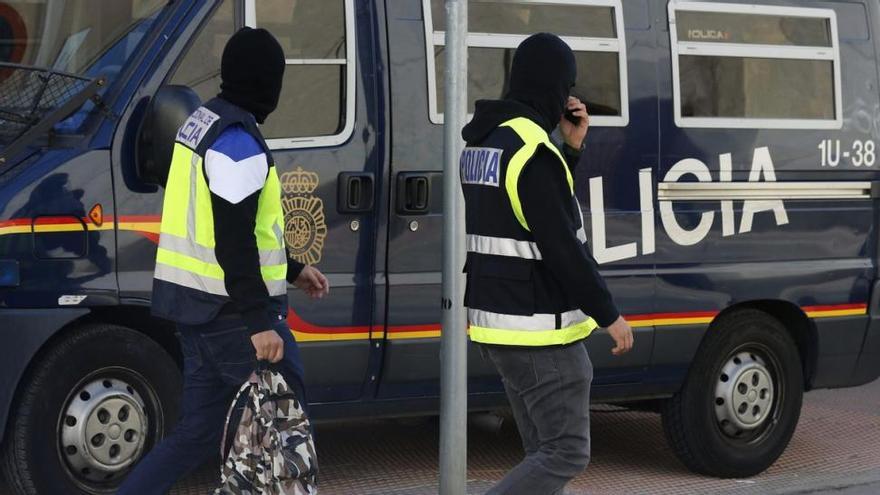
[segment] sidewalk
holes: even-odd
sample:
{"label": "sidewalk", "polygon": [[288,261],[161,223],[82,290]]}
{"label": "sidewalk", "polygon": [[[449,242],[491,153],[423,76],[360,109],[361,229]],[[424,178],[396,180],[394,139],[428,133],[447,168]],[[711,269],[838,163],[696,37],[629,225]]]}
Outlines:
{"label": "sidewalk", "polygon": [[880,481],[835,489],[812,491],[799,492],[805,495],[875,495],[880,494]]}
{"label": "sidewalk", "polygon": [[[820,495],[880,495],[880,380],[860,388],[811,392],[806,395],[800,423],[789,448],[774,466],[755,478],[744,480],[723,480],[693,475],[676,459],[666,444],[658,415],[634,412],[601,412],[593,415],[593,461],[586,473],[573,481],[567,492],[573,495],[690,495],[694,494],[763,495],[815,494]],[[433,495],[437,493],[437,458],[439,429],[435,418],[358,421],[318,426],[318,446],[322,472],[321,495]],[[514,428],[508,427],[497,434],[473,428],[469,432],[469,494],[482,493],[520,459],[521,449]],[[208,469],[179,487],[175,495],[205,494],[217,471]]]}

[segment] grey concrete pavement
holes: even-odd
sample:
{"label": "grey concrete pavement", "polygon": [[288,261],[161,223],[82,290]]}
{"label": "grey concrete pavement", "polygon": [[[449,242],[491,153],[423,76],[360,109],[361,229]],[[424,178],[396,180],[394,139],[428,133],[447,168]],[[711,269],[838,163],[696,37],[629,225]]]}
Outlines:
{"label": "grey concrete pavement", "polygon": [[[589,469],[569,486],[571,495],[658,495],[697,494],[762,495],[769,494],[880,495],[880,385],[879,381],[859,388],[815,391],[807,394],[799,426],[788,449],[774,466],[760,475],[746,480],[722,480],[695,475],[678,462],[666,444],[658,415],[633,412],[605,412],[593,414],[593,461]],[[437,422],[431,419],[401,421],[387,420],[362,421],[319,426],[319,457],[322,468],[321,494],[326,495],[417,495],[437,493]],[[472,428],[469,434],[468,464],[469,470],[469,493],[480,494],[520,459],[521,451],[514,428],[507,428],[496,434]],[[204,493],[216,471],[208,470],[178,487],[177,495]]]}
{"label": "grey concrete pavement", "polygon": [[873,483],[861,484],[833,489],[808,490],[800,493],[804,495],[875,495],[880,494],[880,482],[875,482]]}
{"label": "grey concrete pavement", "polygon": [[[745,480],[721,480],[692,474],[676,459],[666,444],[658,415],[634,412],[595,413],[593,420],[593,462],[587,471],[569,486],[571,495],[666,495],[689,494],[760,495],[770,494],[851,495],[880,495],[880,380],[866,386],[849,389],[816,391],[807,394],[799,426],[788,449],[774,466],[761,475]],[[358,421],[318,425],[318,447],[322,471],[321,495],[417,495],[437,493],[437,473],[438,431],[436,418]],[[508,427],[497,434],[471,427],[468,446],[469,494],[481,493],[520,459],[521,451],[515,429]],[[216,478],[218,468],[208,466],[178,485],[172,493],[176,495],[206,494]],[[0,484],[0,495],[14,494]]]}

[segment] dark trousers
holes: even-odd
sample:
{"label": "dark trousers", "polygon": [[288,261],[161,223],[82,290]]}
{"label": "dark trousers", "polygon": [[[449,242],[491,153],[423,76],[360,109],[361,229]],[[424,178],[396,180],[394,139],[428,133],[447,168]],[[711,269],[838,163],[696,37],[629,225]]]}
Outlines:
{"label": "dark trousers", "polygon": [[[196,326],[179,325],[178,330],[184,361],[184,379],[181,416],[173,432],[147,454],[129,475],[119,490],[117,495],[165,495],[177,481],[212,458],[220,459],[221,440],[228,411],[234,396],[256,367],[255,350],[245,326],[236,315],[220,316],[210,323]],[[275,329],[285,342],[284,359],[277,367],[305,404],[302,366],[297,344],[285,321],[280,319]]]}
{"label": "dark trousers", "polygon": [[593,370],[585,345],[581,342],[565,346],[533,347],[481,346],[500,372],[525,451],[525,458],[486,493],[490,495],[561,495],[567,483],[586,468],[590,460],[589,403]]}

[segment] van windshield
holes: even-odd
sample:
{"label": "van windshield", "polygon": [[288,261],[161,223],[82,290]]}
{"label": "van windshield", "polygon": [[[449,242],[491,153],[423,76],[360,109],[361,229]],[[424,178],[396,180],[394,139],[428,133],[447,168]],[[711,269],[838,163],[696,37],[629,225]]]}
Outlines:
{"label": "van windshield", "polygon": [[[167,0],[20,0],[0,2],[0,62],[40,68],[80,75],[90,78],[104,77],[106,82],[101,91],[110,86],[139,48],[141,41],[150,30]],[[95,107],[90,100],[73,114],[55,126],[56,132],[73,133],[78,131]],[[0,71],[0,92],[7,93],[27,90],[16,86],[15,77],[9,77],[12,71]]]}

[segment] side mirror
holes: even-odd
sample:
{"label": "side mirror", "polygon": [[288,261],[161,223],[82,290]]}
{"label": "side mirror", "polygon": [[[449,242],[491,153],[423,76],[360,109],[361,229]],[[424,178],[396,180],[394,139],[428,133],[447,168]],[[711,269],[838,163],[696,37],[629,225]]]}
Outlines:
{"label": "side mirror", "polygon": [[136,142],[136,151],[137,163],[136,170],[138,179],[144,183],[165,186],[168,174],[177,132],[186,120],[201,104],[199,96],[191,89],[185,86],[169,85],[159,88],[149,104],[139,130]]}

